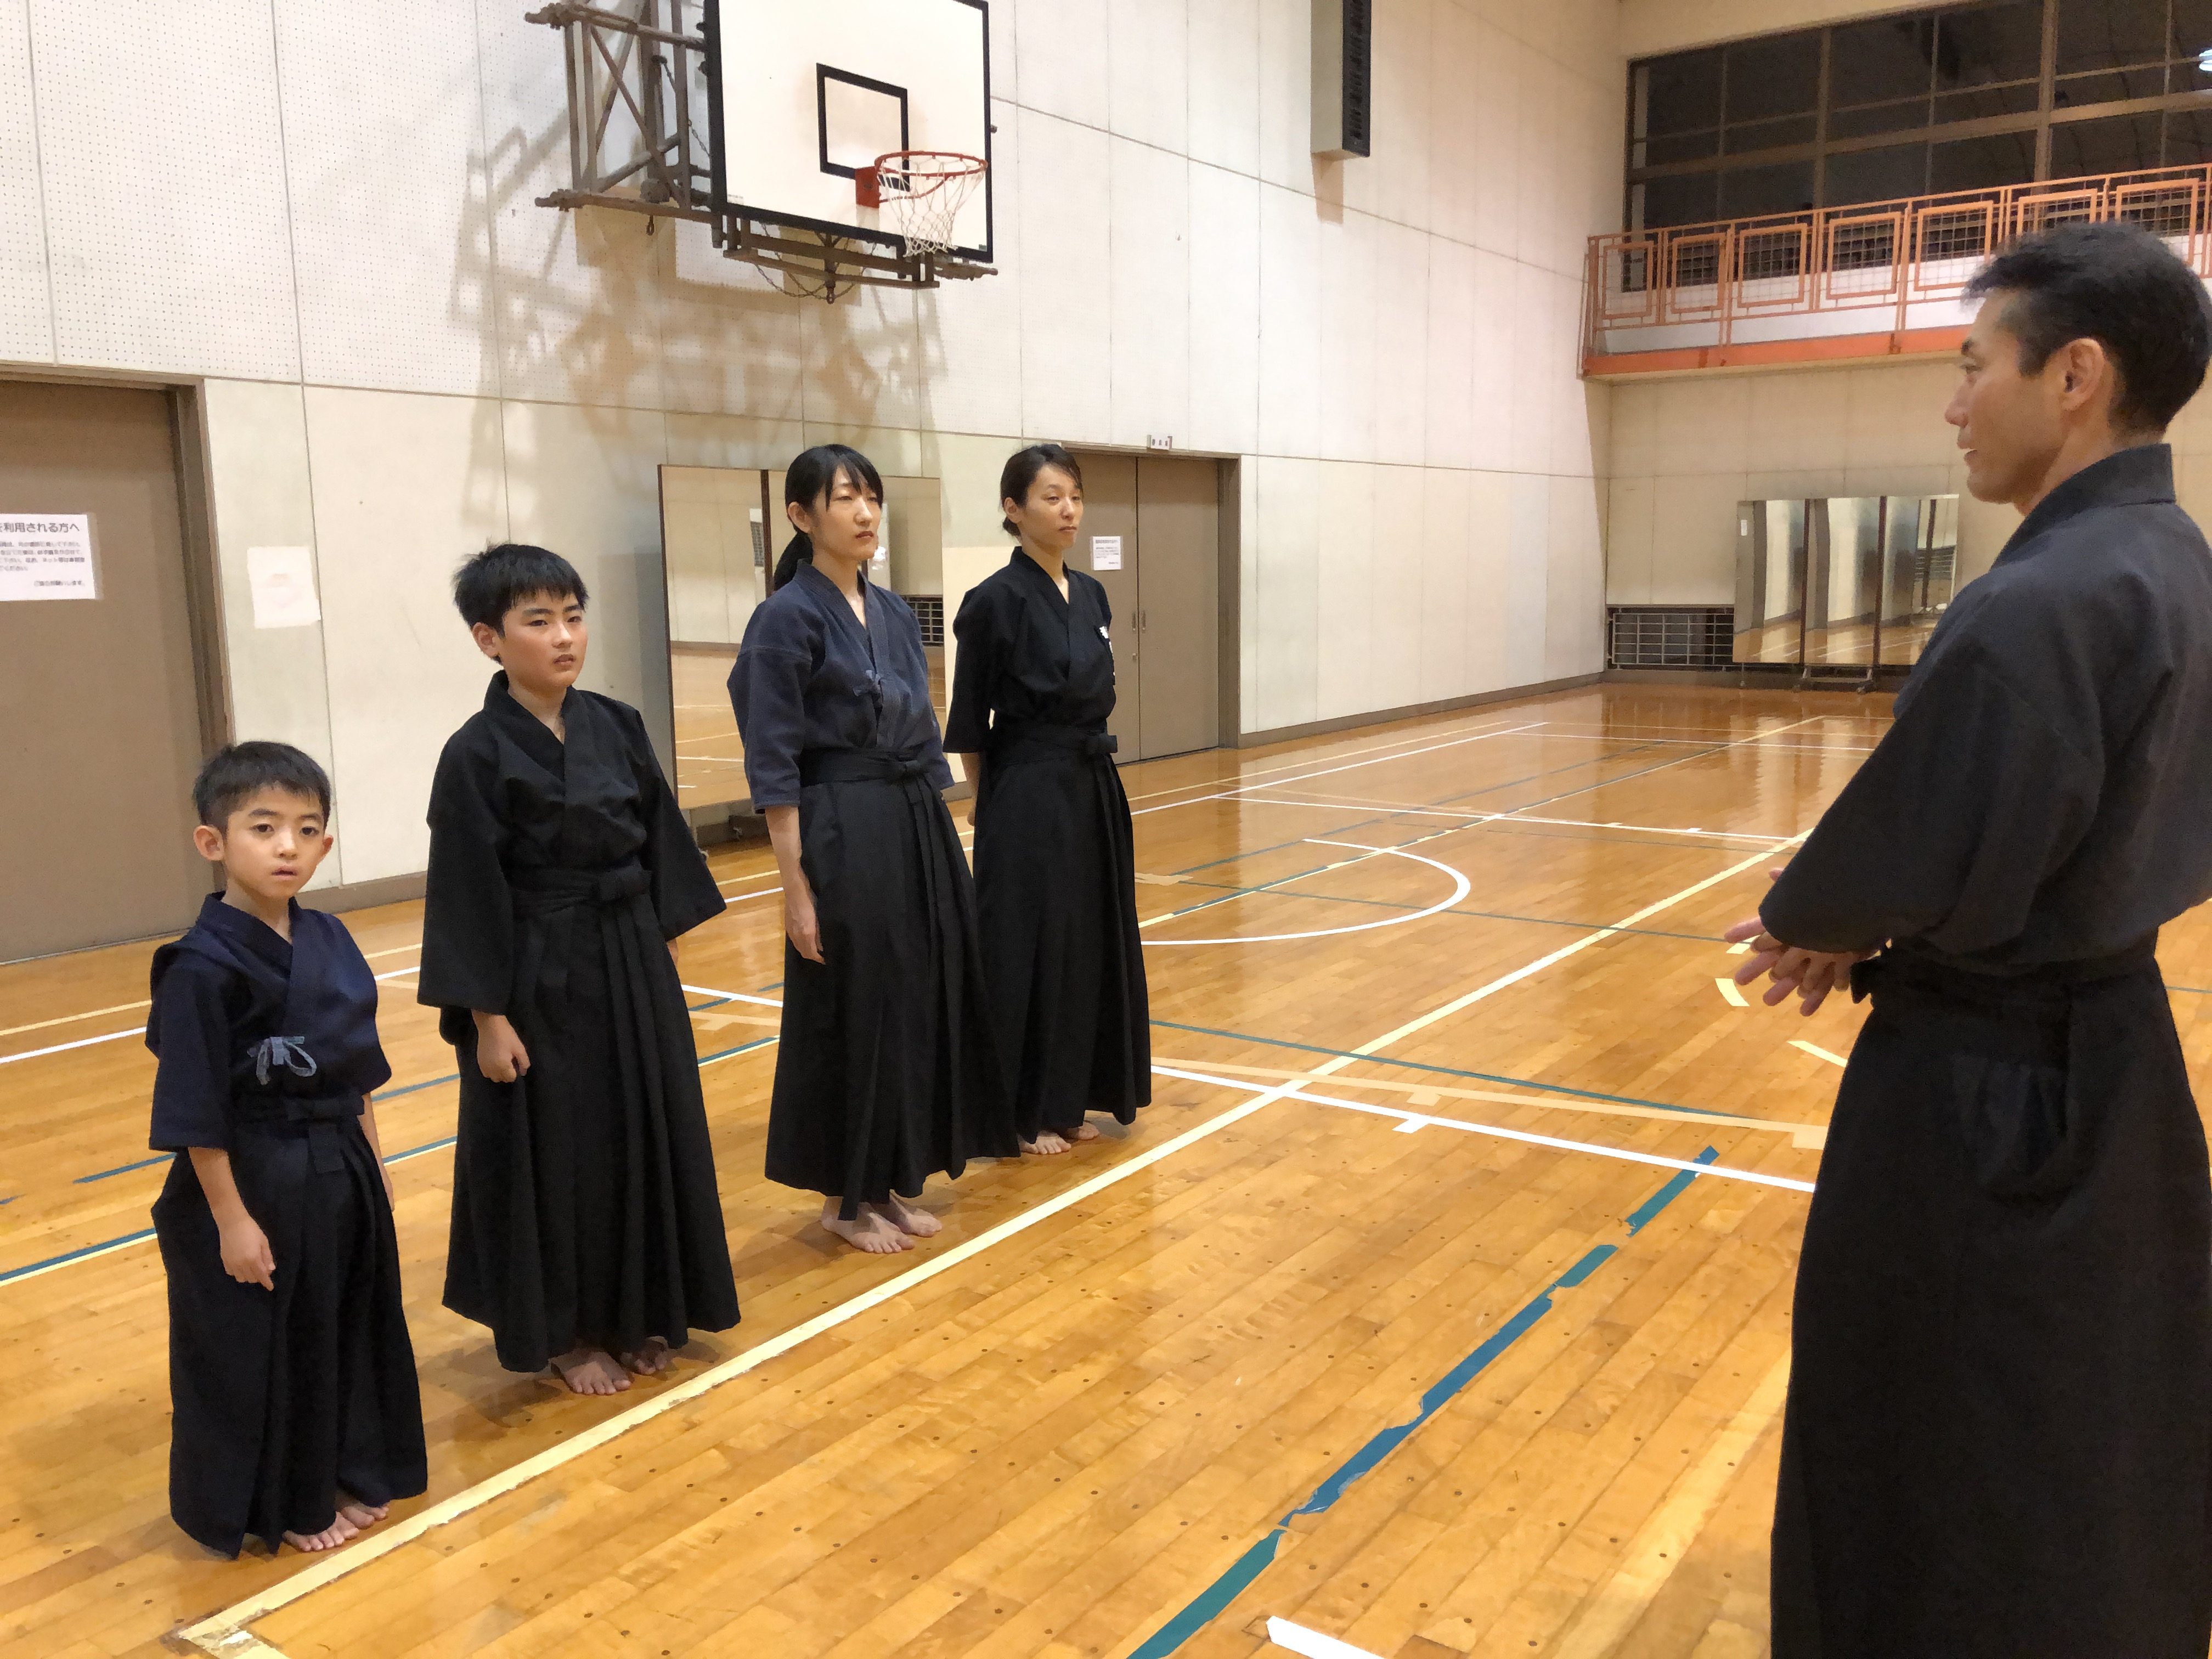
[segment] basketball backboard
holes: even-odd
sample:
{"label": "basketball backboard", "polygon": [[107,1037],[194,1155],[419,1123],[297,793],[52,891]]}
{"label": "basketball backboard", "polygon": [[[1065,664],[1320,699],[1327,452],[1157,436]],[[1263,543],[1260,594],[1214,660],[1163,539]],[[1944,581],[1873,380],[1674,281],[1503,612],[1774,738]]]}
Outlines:
{"label": "basketball backboard", "polygon": [[[956,152],[990,160],[988,0],[838,0],[833,4],[794,3],[794,0],[708,0],[706,14],[714,198],[725,210],[768,223],[905,252],[890,210],[858,205],[854,174],[885,153],[909,149]],[[993,258],[993,181],[988,170],[955,220],[948,259],[988,265]]]}

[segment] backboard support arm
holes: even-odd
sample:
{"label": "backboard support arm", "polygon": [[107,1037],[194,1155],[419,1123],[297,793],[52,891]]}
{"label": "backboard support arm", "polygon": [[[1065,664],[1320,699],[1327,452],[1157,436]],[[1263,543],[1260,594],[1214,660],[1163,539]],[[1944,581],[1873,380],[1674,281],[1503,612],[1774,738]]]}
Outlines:
{"label": "backboard support arm", "polygon": [[724,255],[757,266],[832,303],[856,286],[935,288],[942,279],[967,279],[994,274],[993,268],[921,254],[868,250],[852,240],[818,235],[745,208],[714,200],[704,85],[708,40],[687,28],[701,12],[702,0],[550,0],[525,20],[560,30],[564,39],[570,184],[537,199],[537,205],[561,210],[598,208],[706,223]]}

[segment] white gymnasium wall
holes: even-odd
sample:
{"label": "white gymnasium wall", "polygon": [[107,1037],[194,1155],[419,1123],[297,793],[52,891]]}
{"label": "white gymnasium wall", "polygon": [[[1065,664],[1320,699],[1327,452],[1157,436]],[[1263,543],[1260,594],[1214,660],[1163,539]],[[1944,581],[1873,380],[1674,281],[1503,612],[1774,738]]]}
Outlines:
{"label": "white gymnasium wall", "polygon": [[[288,737],[331,764],[342,798],[336,878],[356,884],[421,868],[426,787],[442,738],[477,705],[487,672],[447,601],[450,568],[491,538],[540,540],[571,556],[593,590],[590,685],[652,707],[665,683],[656,467],[779,465],[806,443],[835,437],[864,446],[886,471],[941,477],[948,546],[994,538],[998,465],[1021,441],[1134,446],[1170,433],[1179,449],[1241,457],[1243,729],[1270,731],[1594,672],[1601,663],[1601,457],[1607,399],[1576,379],[1582,246],[1618,216],[1621,76],[1614,0],[1377,0],[1375,159],[1319,164],[1309,154],[1308,0],[994,0],[992,20],[1000,276],[921,295],[872,291],[834,309],[787,297],[713,252],[700,228],[536,207],[568,165],[562,44],[515,0],[392,0],[369,30],[318,0],[0,0],[0,368],[118,372],[204,385],[230,680],[242,734]],[[256,630],[243,580],[253,545],[311,546],[325,618],[311,629]]]}
{"label": "white gymnasium wall", "polygon": [[[1967,492],[1953,429],[1942,417],[1958,377],[1954,362],[1945,359],[1844,368],[1816,368],[1619,384],[1613,391],[1607,484],[1607,599],[1611,604],[1733,604],[1736,501],[1748,499],[1954,493],[1961,496],[1960,577],[1966,580],[1987,569],[2019,521],[2011,508],[1976,502]],[[2180,503],[2202,522],[2212,524],[2212,398],[2199,395],[2171,430]]]}

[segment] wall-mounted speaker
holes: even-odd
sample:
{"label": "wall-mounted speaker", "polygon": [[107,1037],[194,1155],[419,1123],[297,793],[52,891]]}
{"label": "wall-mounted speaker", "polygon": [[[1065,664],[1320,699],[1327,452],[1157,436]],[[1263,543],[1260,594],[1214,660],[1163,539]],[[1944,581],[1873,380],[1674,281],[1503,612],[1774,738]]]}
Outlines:
{"label": "wall-mounted speaker", "polygon": [[1312,150],[1315,155],[1333,159],[1368,156],[1370,153],[1372,0],[1312,0]]}

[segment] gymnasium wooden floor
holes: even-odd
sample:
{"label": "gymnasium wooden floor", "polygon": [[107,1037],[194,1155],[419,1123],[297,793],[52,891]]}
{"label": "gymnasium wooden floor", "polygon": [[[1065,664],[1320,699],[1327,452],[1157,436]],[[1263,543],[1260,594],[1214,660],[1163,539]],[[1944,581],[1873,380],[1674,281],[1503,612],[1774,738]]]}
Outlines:
{"label": "gymnasium wooden floor", "polygon": [[[416,906],[347,917],[389,989],[381,1020],[398,1077],[380,1103],[433,1447],[433,1492],[334,1557],[209,1560],[165,1519],[164,1302],[145,1214],[163,1171],[145,1161],[144,944],[0,969],[0,1328],[8,1337],[0,1474],[0,1650],[52,1659],[168,1652],[310,1655],[1217,1656],[1269,1654],[1272,1618],[1382,1656],[1754,1656],[1765,1651],[1765,1549],[1795,1254],[1834,1084],[1861,1016],[1846,1004],[1813,1018],[1735,1005],[1717,983],[1736,963],[1717,940],[1881,733],[1881,700],[1609,686],[1280,746],[1130,767],[1161,1077],[1134,1130],[1064,1158],[981,1165],[926,1198],[947,1227],[927,1248],[888,1261],[835,1249],[808,1198],[759,1178],[781,957],[765,849],[715,858],[732,910],[683,944],[745,1323],[689,1349],[669,1380],[592,1402],[497,1369],[484,1334],[437,1306],[449,1195],[453,1062],[410,993]],[[2176,988],[2212,986],[2212,929],[2187,918],[2161,953]],[[2211,1037],[2202,992],[2176,988],[2176,1011],[2201,1085]]]}

